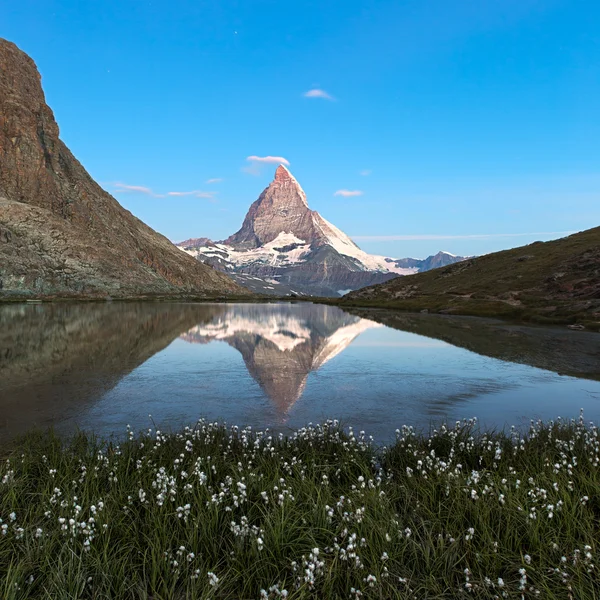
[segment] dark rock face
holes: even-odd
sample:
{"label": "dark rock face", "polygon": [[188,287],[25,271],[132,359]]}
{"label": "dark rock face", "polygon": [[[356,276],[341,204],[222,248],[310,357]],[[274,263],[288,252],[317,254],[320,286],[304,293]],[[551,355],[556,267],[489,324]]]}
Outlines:
{"label": "dark rock face", "polygon": [[60,139],[58,127],[51,109],[46,105],[39,74],[33,61],[13,44],[0,38],[0,296],[101,296],[125,297],[145,295],[214,295],[244,292],[241,288],[224,275],[184,254],[166,239],[121,207],[115,199],[97,185]]}
{"label": "dark rock face", "polygon": [[200,247],[208,245],[215,245],[209,238],[203,237],[199,238],[193,238],[183,241],[178,245],[193,248]]}
{"label": "dark rock face", "polygon": [[357,270],[356,263],[350,258],[340,254],[328,246],[320,246],[310,253],[309,259],[292,266],[280,267],[274,267],[267,265],[257,264],[244,267],[244,272],[266,280],[273,279],[297,292],[316,296],[335,297],[348,290],[355,290],[367,286],[385,282],[397,276],[396,274],[364,270]]}

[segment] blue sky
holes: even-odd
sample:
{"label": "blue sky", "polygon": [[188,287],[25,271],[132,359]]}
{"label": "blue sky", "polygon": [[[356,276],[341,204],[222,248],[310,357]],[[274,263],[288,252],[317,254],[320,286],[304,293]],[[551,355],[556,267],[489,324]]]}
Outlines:
{"label": "blue sky", "polygon": [[[278,2],[271,0],[106,0],[22,0],[2,6],[0,35],[16,43],[36,61],[65,142],[93,176],[129,210],[174,241],[201,236],[222,239],[238,229],[249,205],[269,182],[277,165],[246,158],[284,157],[306,192],[310,206],[354,238],[364,250],[395,256],[425,256],[441,249],[464,255],[481,254],[600,225],[600,4],[590,0],[331,0]],[[358,195],[334,195],[342,189]]]}

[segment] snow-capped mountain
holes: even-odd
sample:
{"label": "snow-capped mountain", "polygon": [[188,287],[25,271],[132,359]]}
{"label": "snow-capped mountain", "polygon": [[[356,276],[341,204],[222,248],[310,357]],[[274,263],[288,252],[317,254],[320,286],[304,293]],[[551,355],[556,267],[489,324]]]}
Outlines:
{"label": "snow-capped mountain", "polygon": [[178,247],[200,260],[228,273],[244,285],[263,292],[336,296],[365,286],[383,282],[396,276],[410,274],[433,267],[428,265],[443,266],[463,259],[446,253],[440,253],[425,260],[409,259],[396,259],[365,253],[348,236],[309,207],[304,191],[285,166],[279,165],[274,179],[251,206],[239,231],[222,242],[213,242],[206,238],[191,239],[180,243]]}

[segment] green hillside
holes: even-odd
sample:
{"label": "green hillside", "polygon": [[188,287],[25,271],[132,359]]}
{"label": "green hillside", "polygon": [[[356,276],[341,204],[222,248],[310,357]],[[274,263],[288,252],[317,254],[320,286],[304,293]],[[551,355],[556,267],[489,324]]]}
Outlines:
{"label": "green hillside", "polygon": [[546,323],[581,323],[591,328],[600,329],[600,226],[560,239],[548,242],[535,242],[529,245],[483,256],[415,275],[399,277],[384,283],[352,292],[339,301],[341,306],[374,306],[395,308],[404,310],[507,317]]}

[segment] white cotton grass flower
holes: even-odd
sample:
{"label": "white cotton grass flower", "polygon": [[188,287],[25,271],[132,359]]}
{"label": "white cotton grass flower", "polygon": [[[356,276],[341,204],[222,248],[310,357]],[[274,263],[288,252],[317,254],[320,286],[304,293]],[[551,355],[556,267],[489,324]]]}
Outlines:
{"label": "white cotton grass flower", "polygon": [[[348,575],[346,588],[333,590],[342,598],[389,597],[399,593],[411,598],[432,592],[417,574],[405,577],[402,555],[434,551],[442,557],[459,556],[458,577],[449,595],[498,598],[539,596],[553,586],[575,598],[584,596],[598,573],[596,540],[592,537],[595,499],[591,493],[600,461],[599,429],[575,427],[573,436],[535,426],[531,438],[544,455],[528,464],[527,454],[533,445],[515,428],[499,444],[495,435],[472,435],[446,426],[437,428],[427,440],[406,427],[398,431],[395,450],[387,461],[373,453],[363,464],[361,456],[368,448],[368,437],[359,433],[326,438],[324,426],[308,426],[283,444],[281,435],[233,428],[229,437],[216,424],[205,423],[177,434],[152,433],[141,442],[123,443],[122,449],[94,451],[70,470],[51,453],[38,472],[45,485],[39,507],[24,507],[10,496],[22,483],[18,456],[11,464],[0,462],[0,494],[9,491],[0,519],[1,544],[20,553],[26,548],[49,551],[57,541],[88,561],[114,542],[120,522],[140,519],[166,526],[173,542],[165,554],[165,567],[182,585],[182,594],[205,587],[205,595],[223,595],[229,566],[252,556],[260,561],[271,539],[269,518],[290,518],[304,530],[300,537],[291,539],[289,549],[297,561],[280,567],[292,577],[289,595],[279,582],[263,581],[261,597],[276,600],[303,593],[322,598],[340,570]],[[194,532],[218,513],[219,532],[230,541],[209,559]],[[439,494],[451,505],[462,502],[475,517],[470,521],[437,522],[430,501]],[[491,509],[498,511],[510,532],[500,531],[496,540],[485,526],[468,526],[486,522],[477,518]],[[504,542],[520,534],[515,522],[540,531],[522,551]],[[393,499],[398,485],[416,499],[412,506],[396,508]],[[577,536],[552,535],[568,517]],[[44,574],[35,574],[35,586],[42,590]],[[94,580],[94,593],[102,595],[102,580]],[[227,592],[234,597],[240,592],[227,580]],[[503,563],[499,572],[493,566],[494,555]],[[132,528],[132,545],[141,543]],[[279,561],[282,555],[275,551],[269,558]],[[323,441],[331,455],[321,455]],[[29,572],[18,583],[24,587]],[[306,538],[316,540],[305,547]]]}

